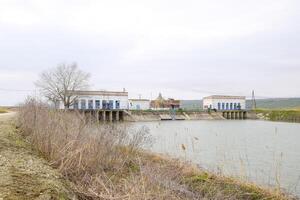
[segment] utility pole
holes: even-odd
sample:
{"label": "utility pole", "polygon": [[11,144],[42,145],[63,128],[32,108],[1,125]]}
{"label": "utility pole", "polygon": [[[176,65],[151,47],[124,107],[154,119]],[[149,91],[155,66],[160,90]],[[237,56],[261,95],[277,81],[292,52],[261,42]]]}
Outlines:
{"label": "utility pole", "polygon": [[254,90],[252,90],[252,110],[255,110],[256,108],[256,103]]}

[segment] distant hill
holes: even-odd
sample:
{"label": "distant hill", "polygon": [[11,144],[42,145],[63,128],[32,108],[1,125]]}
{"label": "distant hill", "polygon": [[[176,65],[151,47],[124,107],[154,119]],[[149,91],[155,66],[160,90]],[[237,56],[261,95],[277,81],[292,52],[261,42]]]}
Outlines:
{"label": "distant hill", "polygon": [[202,110],[202,100],[180,100],[180,107],[187,110]]}
{"label": "distant hill", "polygon": [[[289,109],[300,108],[300,98],[274,98],[270,99],[258,99],[256,100],[257,108],[268,109]],[[181,108],[188,110],[202,110],[202,100],[181,100]],[[251,100],[246,100],[246,107],[247,109],[251,109],[252,105]]]}
{"label": "distant hill", "polygon": [[[257,108],[270,109],[289,109],[300,108],[300,98],[274,98],[270,99],[257,99],[256,102]],[[246,105],[247,105],[247,109],[250,109],[252,105],[251,100],[247,100]]]}

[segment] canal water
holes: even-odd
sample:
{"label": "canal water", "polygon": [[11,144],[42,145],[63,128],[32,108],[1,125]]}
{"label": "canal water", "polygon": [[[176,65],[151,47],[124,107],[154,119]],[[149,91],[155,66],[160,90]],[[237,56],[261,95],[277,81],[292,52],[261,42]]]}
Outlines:
{"label": "canal water", "polygon": [[145,126],[149,128],[150,133],[155,140],[151,148],[152,151],[165,154],[198,164],[207,170],[224,174],[230,176],[234,176],[244,180],[251,181],[263,185],[281,187],[285,189],[286,191],[300,196],[300,123],[288,123],[250,120],[236,120],[204,121],[170,121],[148,122],[138,122],[133,125],[135,129]]}

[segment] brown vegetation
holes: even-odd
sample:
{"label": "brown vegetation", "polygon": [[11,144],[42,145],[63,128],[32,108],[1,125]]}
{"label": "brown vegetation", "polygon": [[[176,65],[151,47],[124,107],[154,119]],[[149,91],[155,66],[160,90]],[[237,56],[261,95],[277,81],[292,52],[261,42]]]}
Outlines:
{"label": "brown vegetation", "polygon": [[0,107],[0,114],[3,113],[7,113],[8,112],[6,108],[4,108]]}
{"label": "brown vegetation", "polygon": [[31,145],[29,143],[25,142],[23,137],[21,137],[13,123],[14,113],[9,113],[5,114],[0,114],[0,200],[21,200],[64,199],[73,199],[75,195],[69,187],[67,181],[64,180],[58,171],[53,169],[39,154],[31,149]]}
{"label": "brown vegetation", "polygon": [[133,133],[129,131],[128,127],[124,124],[101,124],[95,123],[78,113],[70,113],[66,111],[57,111],[48,109],[46,106],[33,100],[29,100],[20,110],[18,120],[21,132],[32,144],[37,149],[50,161],[51,165],[58,169],[66,179],[74,183],[73,188],[79,199],[131,199],[135,200],[144,199],[289,199],[279,192],[275,193],[269,192],[253,185],[240,183],[232,179],[216,176],[178,161],[147,153],[142,150],[144,145],[148,145],[151,140],[148,135],[148,131],[144,128]]}

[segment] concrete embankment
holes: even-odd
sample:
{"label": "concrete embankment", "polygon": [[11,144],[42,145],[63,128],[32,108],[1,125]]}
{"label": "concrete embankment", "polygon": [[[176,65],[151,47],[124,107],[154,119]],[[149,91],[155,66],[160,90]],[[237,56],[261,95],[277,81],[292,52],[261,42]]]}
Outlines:
{"label": "concrete embankment", "polygon": [[255,120],[259,119],[259,118],[256,113],[255,111],[247,111],[247,119],[251,119]]}
{"label": "concrete embankment", "polygon": [[129,111],[124,117],[124,121],[151,121],[172,120],[222,120],[226,119],[222,116],[222,113],[213,112],[211,113],[206,112],[202,111],[194,112],[179,112],[175,113],[175,114],[168,111]]}

